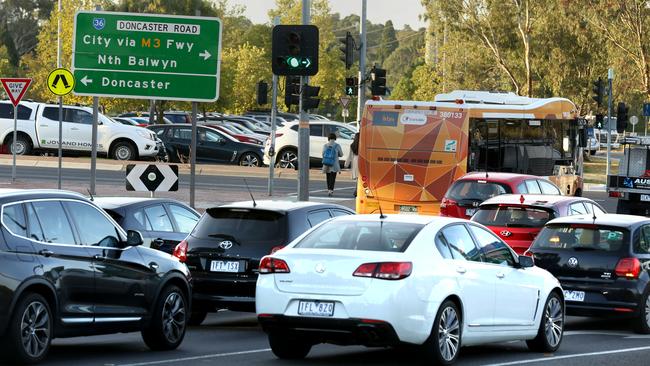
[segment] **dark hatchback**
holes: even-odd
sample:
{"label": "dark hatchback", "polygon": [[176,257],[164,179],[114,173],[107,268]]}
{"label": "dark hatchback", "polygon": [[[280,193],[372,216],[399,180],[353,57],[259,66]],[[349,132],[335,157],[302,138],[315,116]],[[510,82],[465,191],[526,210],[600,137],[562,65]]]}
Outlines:
{"label": "dark hatchback", "polygon": [[345,215],[354,215],[354,211],[340,205],[309,202],[271,201],[259,201],[255,204],[251,202],[239,202],[208,209],[187,239],[180,243],[174,251],[174,256],[186,263],[192,274],[193,280],[193,310],[190,320],[191,325],[200,324],[209,312],[224,308],[239,311],[255,311],[255,290],[258,273],[258,266],[261,258],[280,249],[314,226],[333,217]]}
{"label": "dark hatchback", "polygon": [[82,196],[73,192],[37,190],[0,190],[1,223],[0,248],[0,330],[3,346],[12,352],[4,352],[0,357],[8,357],[19,363],[34,363],[46,358],[52,338],[140,331],[146,344],[153,350],[173,349],[179,346],[184,337],[191,298],[190,277],[187,267],[176,259],[159,251],[143,247],[141,235],[135,231],[126,232],[102,210]]}
{"label": "dark hatchback", "polygon": [[200,214],[187,205],[176,200],[159,198],[123,197],[95,197],[93,202],[104,210],[125,230],[138,230],[142,235],[145,246],[172,254],[175,246],[183,240],[192,230],[200,218]]}
{"label": "dark hatchback", "polygon": [[[210,163],[219,163],[236,164],[244,166],[261,166],[264,152],[262,146],[255,144],[240,142],[224,133],[213,128],[202,126],[197,126],[197,143],[196,158],[197,162]],[[146,127],[156,133],[158,138],[163,141],[170,161],[175,162],[188,161],[191,142],[192,128],[186,124],[174,124],[170,125],[158,125]]]}
{"label": "dark hatchback", "polygon": [[529,253],[534,257],[536,265],[547,270],[560,280],[565,294],[567,314],[582,316],[610,316],[614,314],[628,315],[636,318],[635,325],[636,330],[641,333],[650,333],[650,275],[648,271],[650,267],[650,218],[627,215],[604,214],[595,218],[591,215],[575,216],[560,218],[548,222],[531,246]]}

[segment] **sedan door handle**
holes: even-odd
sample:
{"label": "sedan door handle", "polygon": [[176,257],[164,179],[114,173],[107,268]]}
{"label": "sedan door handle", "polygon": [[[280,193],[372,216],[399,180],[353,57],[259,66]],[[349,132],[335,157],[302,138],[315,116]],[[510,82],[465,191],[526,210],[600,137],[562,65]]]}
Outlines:
{"label": "sedan door handle", "polygon": [[504,278],[505,277],[504,273],[499,272],[499,273],[496,274],[496,277],[500,279]]}
{"label": "sedan door handle", "polygon": [[72,129],[70,130],[77,131],[80,129],[78,128],[73,127],[74,128],[70,128]]}
{"label": "sedan door handle", "polygon": [[38,251],[39,254],[45,257],[49,257],[53,255],[54,255],[54,251],[53,253],[52,251],[45,249]]}
{"label": "sedan door handle", "polygon": [[94,254],[93,259],[99,261],[103,261],[107,258],[106,257],[99,255],[95,255]]}
{"label": "sedan door handle", "polygon": [[156,270],[160,267],[159,266],[156,262],[151,262],[150,261],[149,266],[152,270]]}
{"label": "sedan door handle", "polygon": [[467,272],[466,268],[462,267],[457,267],[456,270],[458,273],[463,274]]}

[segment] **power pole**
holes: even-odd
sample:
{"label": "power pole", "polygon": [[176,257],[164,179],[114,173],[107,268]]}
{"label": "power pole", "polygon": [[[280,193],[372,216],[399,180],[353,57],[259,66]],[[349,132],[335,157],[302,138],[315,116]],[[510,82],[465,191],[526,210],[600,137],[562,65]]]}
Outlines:
{"label": "power pole", "polygon": [[366,52],[367,43],[366,40],[366,28],[367,6],[367,0],[362,0],[362,9],[360,23],[360,39],[359,68],[359,81],[358,94],[357,117],[357,121],[360,123],[363,110],[365,103],[365,86]]}
{"label": "power pole", "polygon": [[607,151],[606,174],[606,179],[610,179],[608,177],[610,174],[611,152],[611,129],[612,107],[612,93],[613,95],[612,88],[614,75],[614,71],[611,67],[608,71],[608,118],[606,126],[607,130]]}
{"label": "power pole", "polygon": [[[301,76],[301,80],[299,108],[299,122],[298,161],[298,167],[299,171],[298,178],[298,201],[309,201],[309,148],[309,120],[307,114],[303,108],[303,94],[305,91],[305,85],[308,85],[309,81],[309,76]],[[310,0],[302,0],[302,23],[306,25],[310,24]]]}

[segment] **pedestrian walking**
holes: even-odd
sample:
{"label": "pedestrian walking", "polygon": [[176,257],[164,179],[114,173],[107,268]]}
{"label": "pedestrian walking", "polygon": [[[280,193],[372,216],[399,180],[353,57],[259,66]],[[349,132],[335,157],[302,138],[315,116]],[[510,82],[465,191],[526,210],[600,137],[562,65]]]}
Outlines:
{"label": "pedestrian walking", "polygon": [[337,174],[339,174],[341,169],[339,161],[339,157],[343,157],[342,147],[336,142],[336,134],[330,133],[328,137],[328,142],[323,146],[322,155],[323,173],[325,173],[327,182],[328,196],[332,196],[333,194]]}
{"label": "pedestrian walking", "polygon": [[[358,159],[359,139],[360,135],[358,131],[354,137],[354,139],[350,147],[350,152],[344,166],[346,168],[351,168],[351,175],[352,179],[356,181],[358,178]],[[355,197],[357,196],[357,188],[356,185],[352,195]]]}

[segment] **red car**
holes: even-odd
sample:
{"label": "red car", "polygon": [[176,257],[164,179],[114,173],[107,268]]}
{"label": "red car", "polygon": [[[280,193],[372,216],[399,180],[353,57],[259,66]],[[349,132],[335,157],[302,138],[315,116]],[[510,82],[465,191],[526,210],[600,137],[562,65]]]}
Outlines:
{"label": "red car", "polygon": [[480,204],[476,213],[472,216],[471,220],[483,224],[491,230],[520,255],[524,254],[540,231],[549,220],[559,217],[578,215],[594,215],[599,216],[607,213],[599,204],[590,199],[582,197],[547,195],[534,195],[506,194],[489,199]]}
{"label": "red car", "polygon": [[263,145],[263,141],[251,136],[243,135],[245,134],[240,134],[231,129],[226,126],[218,124],[207,124],[204,126],[214,128],[222,132],[231,136],[241,142],[251,143],[259,145]]}
{"label": "red car", "polygon": [[511,173],[483,172],[474,172],[472,173],[467,173],[452,184],[441,201],[440,210],[440,215],[461,218],[471,217],[475,213],[478,206],[484,201],[492,197],[503,194],[538,194],[561,195],[560,189],[548,179],[537,176]]}

